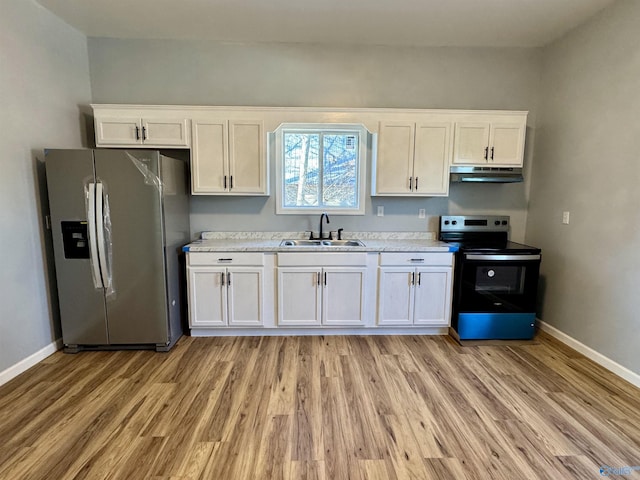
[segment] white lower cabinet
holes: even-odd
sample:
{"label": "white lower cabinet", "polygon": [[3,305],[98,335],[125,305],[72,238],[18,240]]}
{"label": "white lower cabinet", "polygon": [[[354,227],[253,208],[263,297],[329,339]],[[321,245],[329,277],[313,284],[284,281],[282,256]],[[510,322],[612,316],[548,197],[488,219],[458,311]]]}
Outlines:
{"label": "white lower cabinet", "polygon": [[330,253],[300,254],[292,253],[278,255],[277,281],[278,293],[278,325],[287,326],[364,326],[366,321],[368,310],[366,303],[368,296],[368,283],[367,254],[359,253],[350,254],[338,253]]}
{"label": "white lower cabinet", "polygon": [[330,325],[336,326],[347,325],[364,325],[365,319],[365,291],[366,268],[362,267],[336,267],[314,268],[282,267],[278,269],[278,324],[285,326]]}
{"label": "white lower cabinet", "polygon": [[453,258],[452,253],[297,252],[188,252],[187,257],[187,272],[189,303],[189,325],[193,335],[210,335],[239,334],[239,329],[259,335],[263,332],[275,329],[339,329],[344,327],[344,331],[373,330],[379,327],[406,327],[419,331],[450,326]]}
{"label": "white lower cabinet", "polygon": [[[412,259],[404,254],[382,254],[379,270],[378,303],[378,324],[384,326],[399,325],[413,325],[443,327],[449,326],[451,313],[452,269],[452,254],[437,254],[443,258],[414,254]],[[437,262],[445,265],[423,266],[417,267],[401,266],[404,262],[421,263],[435,258]],[[389,265],[394,263],[400,264],[399,266]]]}
{"label": "white lower cabinet", "polygon": [[[189,324],[191,328],[228,327],[263,327],[265,315],[265,290],[264,286],[265,278],[265,268],[261,266],[209,266],[206,261],[196,261],[194,266],[191,261],[187,267],[188,275],[189,299]],[[242,257],[238,255],[233,256],[222,254],[218,260],[222,262],[233,262],[233,257]],[[195,253],[189,257],[208,255]]]}

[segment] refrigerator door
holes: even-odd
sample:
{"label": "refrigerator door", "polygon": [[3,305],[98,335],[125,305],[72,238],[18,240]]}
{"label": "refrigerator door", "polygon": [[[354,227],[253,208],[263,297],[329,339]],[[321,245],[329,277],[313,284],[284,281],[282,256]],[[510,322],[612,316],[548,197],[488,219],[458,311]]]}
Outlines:
{"label": "refrigerator door", "polygon": [[104,289],[95,287],[91,268],[89,242],[96,238],[88,230],[88,221],[85,198],[85,190],[94,180],[93,152],[89,150],[47,150],[45,161],[53,237],[57,284],[60,308],[63,340],[65,345],[104,345],[109,343],[105,313]]}
{"label": "refrigerator door", "polygon": [[107,294],[106,299],[109,340],[112,345],[139,344],[165,344],[169,341],[165,276],[164,241],[161,193],[158,183],[159,153],[150,151],[99,150],[95,151],[96,181],[102,183],[104,191],[104,205],[110,215],[105,221],[106,228],[110,228],[111,246],[111,263],[108,268],[112,283],[113,294]]}

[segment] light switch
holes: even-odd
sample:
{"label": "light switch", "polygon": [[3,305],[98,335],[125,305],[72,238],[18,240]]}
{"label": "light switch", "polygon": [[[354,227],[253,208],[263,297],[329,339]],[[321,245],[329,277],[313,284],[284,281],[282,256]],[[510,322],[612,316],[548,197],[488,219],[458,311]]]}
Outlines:
{"label": "light switch", "polygon": [[562,223],[568,225],[570,222],[570,212],[568,211],[564,211],[562,217]]}
{"label": "light switch", "polygon": [[420,219],[424,219],[426,216],[426,210],[424,208],[420,208],[422,209],[419,209],[419,217]]}
{"label": "light switch", "polygon": [[378,206],[377,209],[377,216],[381,217],[384,216],[384,206]]}

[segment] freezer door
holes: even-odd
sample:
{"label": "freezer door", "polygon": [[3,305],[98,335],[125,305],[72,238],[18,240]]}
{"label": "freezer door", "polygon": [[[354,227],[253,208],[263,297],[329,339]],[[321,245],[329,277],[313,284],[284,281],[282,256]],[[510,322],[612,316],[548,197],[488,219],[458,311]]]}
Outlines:
{"label": "freezer door", "polygon": [[111,263],[109,267],[114,293],[106,296],[107,318],[110,343],[114,345],[155,344],[164,344],[168,342],[168,323],[165,281],[164,241],[161,193],[158,185],[159,153],[151,151],[99,150],[95,151],[96,181],[102,182],[105,194],[104,208],[108,208],[109,220],[104,224],[110,229],[111,241]]}
{"label": "freezer door", "polygon": [[106,324],[104,292],[102,288],[95,288],[89,258],[87,222],[87,214],[85,204],[85,187],[94,180],[93,152],[89,150],[47,150],[45,161],[54,249],[58,293],[60,308],[63,341],[65,345],[105,345],[109,342]]}

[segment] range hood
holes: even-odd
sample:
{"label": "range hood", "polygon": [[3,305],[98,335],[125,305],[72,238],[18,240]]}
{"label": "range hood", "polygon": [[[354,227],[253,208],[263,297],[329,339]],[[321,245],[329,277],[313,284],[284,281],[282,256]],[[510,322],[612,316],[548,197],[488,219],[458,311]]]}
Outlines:
{"label": "range hood", "polygon": [[468,182],[472,183],[515,183],[523,181],[522,168],[508,167],[484,167],[462,166],[451,166],[450,173],[450,181],[454,183]]}

